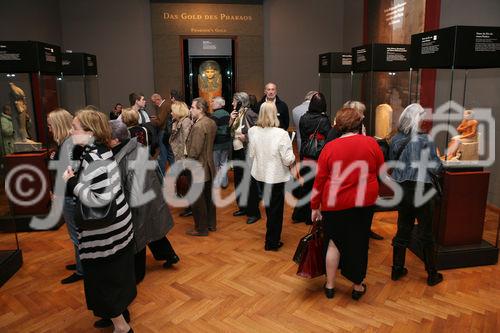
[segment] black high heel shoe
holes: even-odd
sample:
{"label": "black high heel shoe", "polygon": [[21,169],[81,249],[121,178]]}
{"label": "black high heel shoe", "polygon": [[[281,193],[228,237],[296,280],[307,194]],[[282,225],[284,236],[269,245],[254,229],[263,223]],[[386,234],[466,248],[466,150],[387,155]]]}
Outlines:
{"label": "black high heel shoe", "polygon": [[352,299],[358,301],[366,292],[367,287],[366,286],[363,282],[362,285],[364,287],[363,291],[358,291],[354,289],[352,291]]}
{"label": "black high heel shoe", "polygon": [[327,288],[326,286],[326,282],[323,287],[325,295],[328,299],[332,299],[334,297],[335,293],[335,288]]}

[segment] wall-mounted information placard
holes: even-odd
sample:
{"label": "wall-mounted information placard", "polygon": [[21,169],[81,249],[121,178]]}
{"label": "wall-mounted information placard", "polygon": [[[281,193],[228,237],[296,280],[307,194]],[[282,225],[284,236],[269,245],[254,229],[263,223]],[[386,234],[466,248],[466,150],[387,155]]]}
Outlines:
{"label": "wall-mounted information placard", "polygon": [[68,53],[62,53],[62,71],[64,75],[97,75],[97,63],[96,56],[91,54],[83,53]]}
{"label": "wall-mounted information placard", "polygon": [[411,64],[412,68],[454,68],[463,69],[486,68],[495,68],[500,67],[500,27],[458,26],[454,26],[446,28],[413,35],[412,34],[411,55]]}
{"label": "wall-mounted information placard", "polygon": [[371,44],[352,48],[353,66],[353,71],[356,72],[379,71],[405,71],[409,70],[409,49],[410,45],[404,44]]}
{"label": "wall-mounted information placard", "polygon": [[0,72],[8,73],[12,72],[13,73],[40,72],[48,74],[57,74],[61,72],[61,51],[59,46],[33,41],[0,41]]}
{"label": "wall-mounted information placard", "polygon": [[319,55],[319,70],[318,68],[319,73],[349,73],[352,68],[352,57],[351,53],[341,52],[332,52]]}

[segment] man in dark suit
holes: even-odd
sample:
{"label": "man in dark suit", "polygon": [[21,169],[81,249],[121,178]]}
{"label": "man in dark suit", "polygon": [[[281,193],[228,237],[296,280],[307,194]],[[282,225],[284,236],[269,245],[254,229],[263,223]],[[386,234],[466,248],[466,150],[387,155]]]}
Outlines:
{"label": "man in dark suit", "polygon": [[277,84],[270,82],[265,85],[264,93],[266,94],[262,98],[257,106],[257,113],[258,113],[262,104],[267,101],[273,102],[276,106],[278,113],[277,115],[280,123],[279,127],[287,131],[289,126],[289,113],[287,104],[283,101],[277,96]]}
{"label": "man in dark suit", "polygon": [[217,127],[216,123],[208,117],[208,103],[202,98],[195,98],[192,103],[190,111],[193,121],[193,125],[186,142],[187,158],[195,160],[201,164],[204,172],[193,172],[193,187],[197,184],[202,184],[203,189],[200,195],[191,205],[193,215],[195,223],[195,228],[186,232],[188,235],[197,236],[208,236],[208,231],[216,231],[216,211],[215,206],[212,200],[212,185],[216,171],[213,158],[213,148]]}
{"label": "man in dark suit", "polygon": [[169,105],[163,97],[158,93],[154,93],[151,97],[151,100],[156,110],[156,115],[151,117],[151,121],[154,126],[156,130],[156,137],[158,138],[158,142],[160,150],[160,153],[158,157],[158,162],[161,170],[164,175],[167,161],[171,166],[174,162],[173,155],[171,152],[171,148],[168,142],[163,140],[164,135],[168,125],[167,120],[170,115],[171,110]]}

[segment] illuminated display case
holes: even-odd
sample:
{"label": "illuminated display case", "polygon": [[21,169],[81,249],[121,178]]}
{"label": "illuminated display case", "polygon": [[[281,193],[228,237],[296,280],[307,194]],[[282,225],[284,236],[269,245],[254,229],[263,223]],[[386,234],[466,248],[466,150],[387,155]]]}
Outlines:
{"label": "illuminated display case", "polygon": [[[7,232],[14,230],[21,231],[28,231],[35,230],[29,225],[33,216],[45,217],[50,210],[51,204],[50,194],[51,182],[47,166],[48,158],[48,149],[52,141],[48,129],[46,117],[49,112],[59,107],[59,99],[57,77],[61,72],[61,54],[58,46],[32,41],[6,41],[0,43],[0,105],[11,112],[10,119],[2,113],[2,127],[8,130],[2,132],[0,136],[1,149],[0,163],[1,161],[0,180],[3,188],[6,192],[2,193],[0,205],[0,231]],[[0,251],[5,243],[0,239]]]}
{"label": "illuminated display case", "polygon": [[352,91],[352,53],[340,52],[323,53],[319,55],[319,91],[324,94],[327,101],[327,112],[329,116],[332,120],[336,112],[336,111],[340,109],[345,102],[351,99]]}
{"label": "illuminated display case", "polygon": [[58,78],[58,82],[60,89],[60,103],[61,107],[73,113],[77,110],[87,105],[94,105],[99,109],[100,105],[99,96],[99,80],[97,66],[97,59],[95,55],[84,53],[71,53],[67,52],[62,54],[62,75]]}
{"label": "illuminated display case", "polygon": [[26,113],[23,117],[24,121],[18,120],[26,130],[29,139],[46,145],[49,137],[46,122],[46,114],[59,106],[57,80],[57,76],[61,71],[61,58],[60,47],[40,42],[26,41],[0,41],[0,103],[2,107],[9,105],[13,114],[13,124],[16,117],[15,113],[20,111],[19,100],[24,99]]}
{"label": "illuminated display case", "polygon": [[353,73],[352,88],[352,100],[364,102],[366,108],[364,125],[366,126],[367,134],[379,138],[384,138],[390,135],[396,127],[400,115],[404,108],[413,100],[411,85],[416,85],[418,80],[418,73],[410,71],[409,56],[410,46],[405,44],[371,44],[352,48]]}
{"label": "illuminated display case", "polygon": [[[495,148],[494,131],[492,124],[493,115],[498,112],[499,71],[492,69],[500,67],[500,27],[456,26],[418,34],[412,36],[411,67],[417,71],[432,69],[436,70],[436,79],[434,109],[432,116],[432,126],[436,133],[435,139],[445,164],[453,167],[468,166],[487,166],[493,162]],[[418,86],[414,87],[417,102],[421,100],[421,91],[425,90],[425,82],[419,82]]]}
{"label": "illuminated display case", "polygon": [[[498,93],[500,89],[500,27],[455,26],[413,35],[411,47],[411,66],[415,72],[435,71],[436,82],[421,80],[415,88],[416,101],[422,104],[433,104],[434,108],[430,118],[429,133],[436,143],[445,169],[442,179],[443,196],[437,200],[434,218],[434,232],[437,243],[436,254],[438,268],[451,268],[495,264],[498,260],[498,240],[483,240],[483,232],[490,173],[484,169],[495,165],[495,132],[494,117],[500,110]],[[414,240],[411,249],[422,258],[422,252],[419,243]],[[434,103],[428,103],[428,91],[435,88]]]}
{"label": "illuminated display case", "polygon": [[232,100],[232,97],[235,92],[235,87],[234,40],[230,39],[216,38],[192,38],[183,40],[184,68],[184,89],[185,99],[189,104],[195,97],[203,97],[210,105],[210,100],[216,96],[222,96],[225,100],[228,108]]}

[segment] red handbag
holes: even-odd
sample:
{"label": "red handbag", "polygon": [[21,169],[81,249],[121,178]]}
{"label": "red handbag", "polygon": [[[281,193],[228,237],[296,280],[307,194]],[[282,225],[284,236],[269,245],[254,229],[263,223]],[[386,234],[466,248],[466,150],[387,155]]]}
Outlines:
{"label": "red handbag", "polygon": [[302,252],[297,274],[302,277],[309,278],[314,278],[325,274],[326,270],[325,264],[324,245],[324,240],[321,226],[321,222],[315,222],[311,230],[299,243],[299,247],[301,247]]}

